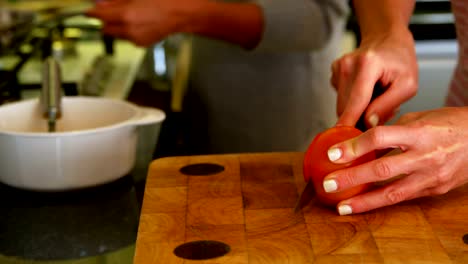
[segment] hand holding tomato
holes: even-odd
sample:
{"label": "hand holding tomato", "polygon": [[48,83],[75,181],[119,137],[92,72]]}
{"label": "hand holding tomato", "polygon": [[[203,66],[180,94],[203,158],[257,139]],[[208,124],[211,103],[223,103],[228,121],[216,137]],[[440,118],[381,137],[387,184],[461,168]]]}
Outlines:
{"label": "hand holding tomato", "polygon": [[425,196],[440,195],[468,183],[468,124],[468,107],[447,107],[431,110],[404,114],[394,125],[378,126],[368,130],[360,136],[333,145],[329,151],[337,153],[333,158],[335,164],[347,164],[361,157],[370,151],[386,149],[395,149],[391,153],[361,165],[336,171],[326,176],[323,182],[334,183],[327,186],[337,188],[328,188],[331,193],[339,192],[363,184],[376,182],[375,189],[342,201],[338,205],[338,211],[341,215],[360,213],[382,207]]}
{"label": "hand holding tomato", "polygon": [[317,135],[312,142],[305,155],[303,167],[304,178],[307,182],[311,180],[314,185],[318,199],[325,205],[334,206],[341,201],[354,196],[367,190],[370,184],[364,184],[352,187],[342,191],[331,193],[325,193],[323,181],[325,177],[332,172],[346,168],[352,167],[375,159],[375,153],[372,151],[350,162],[338,164],[331,162],[327,154],[330,147],[336,144],[363,134],[360,130],[354,127],[348,126],[336,126],[338,127],[333,127]]}

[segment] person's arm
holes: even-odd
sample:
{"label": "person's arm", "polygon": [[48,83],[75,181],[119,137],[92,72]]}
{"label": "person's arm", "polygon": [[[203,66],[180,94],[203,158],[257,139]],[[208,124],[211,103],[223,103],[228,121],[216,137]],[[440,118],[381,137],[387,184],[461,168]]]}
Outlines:
{"label": "person's arm", "polygon": [[259,43],[262,36],[263,28],[263,16],[261,8],[257,5],[252,3],[233,3],[214,1],[204,1],[201,5],[187,12],[187,23],[179,30],[182,32],[191,33],[208,37],[222,40],[239,45],[246,49],[252,49]]}
{"label": "person's arm", "polygon": [[196,34],[220,39],[241,45],[245,48],[266,51],[308,51],[320,49],[325,46],[333,35],[342,32],[348,13],[348,5],[346,0],[330,0],[326,1],[308,0],[253,0],[249,2],[238,3],[232,2],[208,1],[202,8],[192,13],[193,23],[188,31]]}
{"label": "person's arm", "polygon": [[360,29],[363,38],[370,37],[395,30],[396,31],[402,30],[403,28],[407,28],[414,8],[415,2],[414,0],[381,0],[377,1],[373,0],[354,0],[353,3],[354,8]]}
{"label": "person's arm", "polygon": [[344,28],[345,19],[347,15],[347,0],[337,0],[322,1],[314,0],[253,0],[249,2],[228,2],[209,0],[137,0],[133,1],[117,0],[109,0],[99,3],[86,14],[101,19],[104,23],[104,33],[128,39],[140,45],[147,46],[155,43],[173,33],[190,33],[222,40],[239,45],[246,49],[252,49],[274,51],[308,51],[322,48],[339,28]]}
{"label": "person's arm", "polygon": [[339,59],[333,66],[333,83],[346,106],[338,123],[352,125],[367,106],[374,84],[379,80],[387,89],[383,96],[379,97],[368,106],[366,115],[367,119],[374,114],[378,117],[372,128],[355,138],[334,145],[328,151],[329,160],[336,163],[346,164],[372,151],[395,149],[390,154],[354,167],[336,171],[326,176],[322,185],[326,192],[338,192],[365,183],[377,183],[376,188],[340,202],[337,206],[338,212],[342,215],[364,212],[419,197],[443,194],[468,182],[468,170],[466,164],[468,157],[468,127],[465,121],[468,117],[468,107],[444,108],[405,114],[392,125],[374,126],[382,123],[383,116],[409,96],[415,92],[417,76],[417,66],[414,51],[414,42],[407,26],[412,7],[407,0],[392,1],[355,0],[356,11],[363,34],[362,42],[357,50]]}
{"label": "person's arm", "polygon": [[103,32],[117,37],[128,39],[141,46],[147,46],[153,44],[174,33],[192,33],[223,40],[240,45],[246,49],[250,49],[257,45],[262,35],[263,27],[263,17],[261,9],[258,5],[250,3],[231,3],[209,0],[136,0],[132,1],[118,0],[99,1],[95,7],[87,11],[87,15],[100,19],[103,23]]}
{"label": "person's arm", "polygon": [[[345,55],[332,64],[332,84],[338,90],[337,112],[339,116],[338,125],[355,125],[360,116],[364,113],[367,124],[370,127],[382,124],[391,119],[401,104],[408,100],[416,94],[418,78],[417,64],[413,37],[409,30],[408,25],[414,6],[414,1],[404,0],[354,0],[354,6],[362,37],[359,48],[350,53]],[[372,92],[377,83],[384,87],[385,92],[371,103]]]}

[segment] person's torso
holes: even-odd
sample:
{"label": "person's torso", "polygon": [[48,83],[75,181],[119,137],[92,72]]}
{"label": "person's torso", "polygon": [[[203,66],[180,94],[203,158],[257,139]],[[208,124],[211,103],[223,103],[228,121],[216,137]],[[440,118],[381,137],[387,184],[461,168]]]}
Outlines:
{"label": "person's torso", "polygon": [[[236,45],[218,40],[194,36],[192,50],[192,59],[189,90],[185,102],[192,121],[198,123],[193,135],[198,134],[196,141],[201,142],[209,141],[210,151],[221,152],[270,151],[274,150],[282,151],[305,150],[313,136],[334,124],[336,120],[336,94],[330,84],[330,65],[337,56],[341,42],[341,29],[337,31],[324,48],[313,50],[255,50],[247,51]],[[338,28],[342,21],[334,19],[332,27]],[[209,136],[207,140],[202,140],[202,136]]]}

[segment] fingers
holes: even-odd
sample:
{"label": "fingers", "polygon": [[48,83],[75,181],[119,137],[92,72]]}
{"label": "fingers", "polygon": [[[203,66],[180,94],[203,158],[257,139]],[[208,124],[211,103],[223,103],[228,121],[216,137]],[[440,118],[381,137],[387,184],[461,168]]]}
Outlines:
{"label": "fingers", "polygon": [[[372,151],[393,148],[400,148],[404,150],[408,148],[410,145],[415,143],[418,139],[416,134],[412,132],[411,128],[402,126],[392,125],[394,126],[381,126],[370,129],[359,136],[331,146],[328,152],[331,161],[335,163],[346,163],[354,160],[363,155]],[[336,155],[338,153],[341,155]]]}
{"label": "fingers", "polygon": [[[417,91],[417,75],[413,69],[412,64],[407,67],[402,67],[408,58],[400,53],[394,52],[389,54],[378,51],[374,49],[363,49],[346,55],[335,61],[332,65],[332,76],[330,81],[338,92],[337,105],[337,113],[339,117],[337,125],[345,125],[354,126],[362,114],[364,114],[367,126],[372,127],[389,121],[402,103],[407,101],[415,95]],[[371,102],[372,91],[379,81],[386,89],[384,93]],[[383,56],[385,55],[393,60],[387,61]]]}
{"label": "fingers", "polygon": [[[324,189],[328,192],[335,192],[366,183],[379,182],[385,181],[399,175],[412,173],[419,168],[418,159],[407,152],[399,153],[394,155],[388,155],[358,166],[336,171],[326,176],[323,183]],[[415,133],[411,133],[411,129],[400,126],[381,126],[369,130],[359,136],[332,146],[328,151],[328,155],[331,161],[337,163],[347,163],[356,159],[372,151],[393,148],[399,148],[406,151],[412,143],[416,142]],[[334,185],[333,189],[327,188]]]}
{"label": "fingers", "polygon": [[333,73],[332,76],[332,82],[337,92],[337,115],[339,116],[343,113],[345,105],[348,99],[349,94],[349,84],[352,83],[353,79],[354,60],[352,56],[348,55],[349,56],[344,56],[340,59],[336,61],[332,66]]}
{"label": "fingers", "polygon": [[338,68],[339,60],[335,60],[332,64],[331,67],[332,77],[331,75],[330,82],[337,92],[338,90],[338,79],[339,81],[338,74]]}
{"label": "fingers", "polygon": [[87,15],[97,18],[103,21],[102,33],[109,35],[119,38],[125,39],[129,39],[131,34],[134,30],[133,29],[133,24],[128,23],[129,19],[129,14],[132,14],[128,10],[127,6],[128,0],[108,0],[98,2],[94,8],[87,11]]}
{"label": "fingers", "polygon": [[[367,183],[382,182],[390,180],[400,175],[410,174],[418,169],[417,159],[413,158],[408,154],[404,153],[398,155],[390,156],[386,156],[367,163],[346,169],[336,171],[326,176],[324,179],[323,185],[326,192],[339,192],[355,186]],[[331,189],[330,186],[334,186]]]}
{"label": "fingers", "polygon": [[332,63],[331,68],[332,75],[330,79],[330,82],[337,92],[338,91],[339,85],[339,80],[341,80],[342,79],[340,69],[340,64],[343,63],[342,60],[345,60],[346,56],[345,56],[341,58],[337,60],[336,60]]}
{"label": "fingers", "polygon": [[360,213],[386,206],[395,204],[403,201],[425,196],[431,195],[431,191],[429,187],[431,183],[430,180],[422,175],[413,174],[408,176],[403,177],[381,188],[362,194],[341,202],[336,206],[340,215]]}
{"label": "fingers", "polygon": [[[340,87],[339,90],[346,89],[349,93],[346,98],[338,98],[338,105],[344,105],[344,108],[341,113],[339,111],[340,116],[337,125],[345,125],[354,126],[363,112],[365,111],[371,99],[373,90],[381,75],[381,71],[379,67],[377,58],[373,52],[367,52],[356,59],[354,66],[354,76],[350,78],[342,78],[343,81],[337,81]],[[340,99],[345,100],[345,102],[340,102]],[[341,70],[343,65],[339,66]],[[350,86],[345,88],[342,86]]]}
{"label": "fingers", "polygon": [[[95,6],[95,7],[86,13],[103,21],[103,25],[102,30],[105,34],[120,38],[126,39],[139,46],[146,47],[151,45],[162,39],[177,30],[178,21],[173,14],[163,8],[159,10],[165,10],[162,14],[155,11],[151,7],[147,7],[147,3],[143,1],[117,0],[110,0]],[[155,4],[151,2],[150,4]]]}

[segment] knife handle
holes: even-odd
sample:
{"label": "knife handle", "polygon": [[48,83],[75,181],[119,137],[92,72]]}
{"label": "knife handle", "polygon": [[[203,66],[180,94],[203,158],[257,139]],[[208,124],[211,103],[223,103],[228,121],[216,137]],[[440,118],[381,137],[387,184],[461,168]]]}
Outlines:
{"label": "knife handle", "polygon": [[[379,82],[375,84],[370,102],[375,101],[373,100],[383,94],[385,90],[382,85]],[[366,125],[365,117],[365,113],[363,113],[356,124],[356,126],[355,127],[364,132],[365,131],[368,129]]]}

